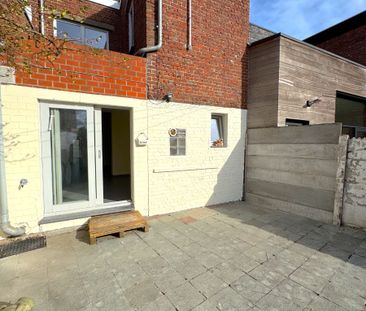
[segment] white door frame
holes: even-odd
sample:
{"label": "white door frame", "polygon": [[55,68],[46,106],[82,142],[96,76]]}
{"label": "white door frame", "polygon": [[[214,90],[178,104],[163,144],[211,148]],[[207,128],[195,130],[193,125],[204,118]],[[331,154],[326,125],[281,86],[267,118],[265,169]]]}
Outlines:
{"label": "white door frame", "polygon": [[[127,206],[131,205],[132,201],[132,190],[133,186],[132,181],[132,146],[130,143],[130,179],[131,199],[104,203],[103,163],[103,159],[102,126],[102,109],[105,108],[113,110],[123,110],[129,112],[129,126],[131,132],[131,110],[121,107],[100,106],[94,107],[95,125],[95,145],[96,159],[97,197],[97,204],[104,208],[109,208],[121,206]],[[130,134],[130,140],[132,140],[132,131]]]}
{"label": "white door frame", "polygon": [[[102,140],[102,107],[98,106],[67,104],[43,101],[40,103],[41,121],[41,151],[42,173],[43,186],[44,212],[44,216],[53,216],[67,214],[77,212],[83,212],[106,208],[121,207],[131,208],[133,190],[132,151],[130,149],[131,157],[131,200],[120,201],[104,203],[103,188],[103,163]],[[65,203],[57,205],[53,204],[52,171],[51,148],[50,119],[50,108],[60,109],[77,110],[84,110],[87,114],[88,167],[88,177],[89,201],[78,201]],[[130,113],[130,129],[132,125],[131,111],[128,109]],[[124,109],[119,107],[107,107],[113,109]],[[133,136],[131,131],[130,139]],[[130,148],[133,146],[131,141]]]}
{"label": "white door frame", "polygon": [[[42,159],[43,185],[44,209],[45,216],[64,214],[88,210],[96,206],[95,165],[94,125],[93,107],[76,105],[69,105],[45,102],[41,102],[41,119]],[[78,201],[60,204],[57,205],[53,204],[52,173],[51,146],[50,123],[50,108],[73,110],[82,110],[86,111],[87,117],[87,140],[88,144],[87,148],[88,160],[88,183],[89,201]]]}

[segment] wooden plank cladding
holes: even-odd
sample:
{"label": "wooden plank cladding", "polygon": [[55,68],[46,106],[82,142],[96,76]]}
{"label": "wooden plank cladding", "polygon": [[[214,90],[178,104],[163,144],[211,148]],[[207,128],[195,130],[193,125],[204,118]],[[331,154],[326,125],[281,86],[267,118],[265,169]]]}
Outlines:
{"label": "wooden plank cladding", "polygon": [[248,129],[248,140],[245,188],[247,201],[252,204],[264,204],[263,206],[269,207],[297,214],[330,223],[332,219],[336,192],[336,175],[338,164],[338,146],[341,133],[341,124],[318,125],[297,127],[267,128]]}
{"label": "wooden plank cladding", "polygon": [[[278,35],[267,39],[256,42],[249,48],[249,66],[248,79],[249,83],[248,98],[248,128],[257,128],[281,126],[286,125],[286,119],[295,119],[307,121],[311,124],[335,123],[336,97],[337,91],[359,96],[366,97],[366,67],[306,43],[282,35]],[[321,99],[310,107],[306,107],[306,101],[317,99]]]}
{"label": "wooden plank cladding", "polygon": [[274,128],[248,129],[248,137],[250,144],[338,144],[339,137],[341,133],[342,126],[339,122],[334,124],[317,125],[304,127],[303,126],[287,128],[289,127]]}

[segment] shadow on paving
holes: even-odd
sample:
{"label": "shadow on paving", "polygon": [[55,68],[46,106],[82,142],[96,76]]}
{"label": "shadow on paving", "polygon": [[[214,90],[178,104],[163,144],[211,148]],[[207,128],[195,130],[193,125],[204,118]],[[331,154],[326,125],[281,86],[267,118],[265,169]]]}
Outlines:
{"label": "shadow on paving", "polygon": [[[286,242],[286,239],[295,243],[288,248],[298,253],[306,255],[318,252],[329,255],[345,262],[350,262],[354,265],[366,268],[363,261],[358,262],[356,256],[361,255],[365,256],[366,252],[360,245],[365,242],[366,236],[366,231],[361,229],[346,227],[339,227],[281,211],[252,206],[243,202],[230,205],[223,205],[208,207],[212,210],[226,216],[226,222],[234,226],[239,225],[242,230],[245,224],[244,230],[255,236],[259,234],[266,235],[266,233],[274,235],[273,242],[275,246],[275,240]],[[267,255],[270,257],[277,255],[275,253]],[[243,210],[237,206],[242,205]]]}
{"label": "shadow on paving", "polygon": [[15,302],[21,296],[32,297],[36,304],[35,311],[64,310],[88,311],[92,310],[161,311],[249,310],[254,311],[282,310],[327,311],[363,310],[366,299],[366,232],[349,228],[341,228],[282,212],[249,205],[243,201],[205,208],[198,208],[149,218],[150,232],[132,231],[122,238],[111,236],[99,238],[96,245],[88,245],[88,233],[84,230],[49,233],[47,247],[0,260],[0,301]]}

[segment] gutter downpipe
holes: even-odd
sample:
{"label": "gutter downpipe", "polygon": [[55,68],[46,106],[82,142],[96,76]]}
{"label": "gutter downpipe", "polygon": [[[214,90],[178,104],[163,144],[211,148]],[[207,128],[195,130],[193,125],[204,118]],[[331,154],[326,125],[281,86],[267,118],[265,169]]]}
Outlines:
{"label": "gutter downpipe", "polygon": [[187,48],[188,50],[192,50],[192,0],[188,0],[188,19],[188,43]]}
{"label": "gutter downpipe", "polygon": [[158,26],[157,24],[158,30],[158,44],[153,46],[142,48],[135,53],[136,56],[140,56],[144,55],[148,53],[156,52],[162,48],[163,42],[163,29],[162,25],[163,17],[163,0],[158,0]]}
{"label": "gutter downpipe", "polygon": [[45,30],[44,13],[44,0],[39,0],[40,12],[40,22],[41,34],[44,35],[45,35]]}
{"label": "gutter downpipe", "polygon": [[5,154],[3,131],[2,109],[1,96],[1,82],[0,85],[0,201],[1,223],[1,228],[3,232],[7,235],[11,237],[17,237],[25,234],[25,227],[15,227],[11,226],[9,219],[7,193],[6,181],[5,168],[5,161],[4,152]]}

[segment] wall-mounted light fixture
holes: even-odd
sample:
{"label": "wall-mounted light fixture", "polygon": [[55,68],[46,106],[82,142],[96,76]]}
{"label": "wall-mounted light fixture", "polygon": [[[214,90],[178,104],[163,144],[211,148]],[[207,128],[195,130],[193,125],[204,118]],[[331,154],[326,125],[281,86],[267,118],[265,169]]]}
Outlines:
{"label": "wall-mounted light fixture", "polygon": [[319,98],[313,98],[315,99],[307,100],[305,106],[305,107],[309,107],[313,106],[313,104],[321,102],[321,99]]}
{"label": "wall-mounted light fixture", "polygon": [[173,96],[172,92],[170,92],[166,94],[163,98],[164,101],[168,102],[168,103],[172,101]]}

